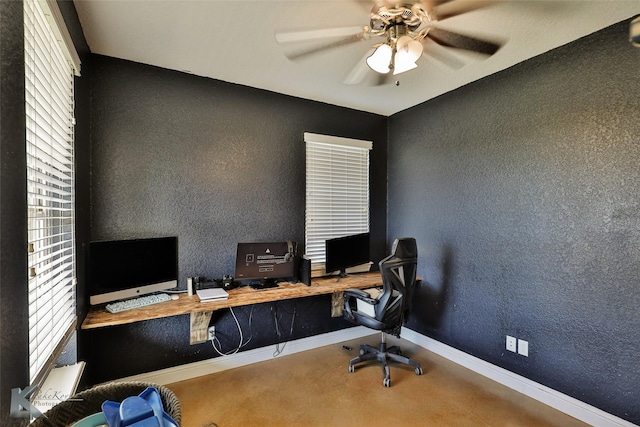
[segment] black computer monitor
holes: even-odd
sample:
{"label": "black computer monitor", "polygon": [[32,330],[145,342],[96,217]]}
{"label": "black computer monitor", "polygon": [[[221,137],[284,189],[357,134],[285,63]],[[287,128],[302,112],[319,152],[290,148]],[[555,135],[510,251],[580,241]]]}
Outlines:
{"label": "black computer monitor", "polygon": [[238,243],[235,270],[235,280],[243,282],[248,282],[253,288],[261,288],[277,286],[277,280],[291,279],[296,276],[295,267],[295,243],[288,241],[281,242]]}
{"label": "black computer monitor", "polygon": [[100,241],[93,241],[89,243],[88,260],[88,269],[89,277],[88,290],[90,297],[90,305],[98,304],[135,297],[176,287],[178,283],[178,250],[177,237],[164,237],[160,238],[151,238],[124,240]]}
{"label": "black computer monitor", "polygon": [[347,268],[352,267],[370,262],[369,246],[370,236],[369,232],[325,240],[325,269],[328,274],[338,271],[341,277],[345,277]]}

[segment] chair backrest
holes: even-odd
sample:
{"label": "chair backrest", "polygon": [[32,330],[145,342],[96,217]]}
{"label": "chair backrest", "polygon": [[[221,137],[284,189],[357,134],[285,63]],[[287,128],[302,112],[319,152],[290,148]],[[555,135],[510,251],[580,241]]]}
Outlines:
{"label": "chair backrest", "polygon": [[417,261],[417,246],[415,238],[399,238],[394,241],[391,254],[379,262],[379,268],[383,282],[383,289],[381,294],[378,298],[379,302],[376,306],[376,318],[380,321],[389,326],[389,329],[398,328],[404,324],[411,309],[413,289],[416,283]]}

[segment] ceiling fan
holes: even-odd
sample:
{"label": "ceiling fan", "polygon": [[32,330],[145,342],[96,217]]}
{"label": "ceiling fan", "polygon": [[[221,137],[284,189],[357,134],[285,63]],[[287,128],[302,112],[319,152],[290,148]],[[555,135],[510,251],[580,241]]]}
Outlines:
{"label": "ceiling fan", "polygon": [[386,76],[401,74],[417,67],[417,62],[425,52],[425,48],[433,55],[453,68],[460,68],[465,64],[454,56],[444,54],[442,48],[456,48],[491,56],[501,48],[501,43],[439,28],[439,21],[497,2],[489,0],[419,0],[412,3],[395,0],[376,0],[370,12],[370,24],[362,27],[346,27],[301,31],[276,32],[276,41],[283,46],[299,45],[285,54],[290,59],[296,59],[327,50],[383,36],[384,41],[373,44],[362,60],[356,66],[345,80],[344,84],[359,84],[369,69],[379,73],[382,82]]}

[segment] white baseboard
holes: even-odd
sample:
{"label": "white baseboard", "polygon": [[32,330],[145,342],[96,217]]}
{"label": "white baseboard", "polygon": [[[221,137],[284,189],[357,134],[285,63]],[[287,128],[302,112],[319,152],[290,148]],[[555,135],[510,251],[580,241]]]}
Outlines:
{"label": "white baseboard", "polygon": [[569,396],[480,359],[406,328],[402,328],[402,337],[416,344],[457,364],[465,367],[488,378],[547,405],[575,418],[593,426],[604,427],[637,427],[636,425]]}
{"label": "white baseboard", "polygon": [[[453,362],[558,410],[586,423],[597,427],[639,427],[634,424],[545,386],[468,354],[428,337],[403,327],[401,337]],[[118,381],[144,381],[164,385],[250,364],[273,359],[275,346],[269,346],[234,354],[124,378]],[[278,357],[379,333],[362,326],[350,328],[288,342]]]}
{"label": "white baseboard", "polygon": [[[273,359],[276,346],[272,345],[225,356],[187,364],[179,366],[123,378],[117,381],[144,381],[164,385],[242,366]],[[359,338],[378,333],[366,327],[358,326],[341,330],[287,342],[283,350],[277,357],[283,356],[341,342]]]}

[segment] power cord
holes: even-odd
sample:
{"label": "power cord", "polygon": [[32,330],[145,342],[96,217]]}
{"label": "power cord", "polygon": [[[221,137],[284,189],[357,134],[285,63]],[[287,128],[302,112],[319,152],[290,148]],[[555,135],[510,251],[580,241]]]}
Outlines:
{"label": "power cord", "polygon": [[[236,354],[239,350],[249,344],[252,339],[252,318],[255,305],[252,304],[248,319],[249,333],[249,339],[245,342],[241,326],[237,317],[232,307],[229,308],[238,329],[240,338],[238,346],[234,349],[227,352],[223,352],[221,343],[215,334],[210,341],[214,350],[221,356]],[[285,349],[287,342],[281,343],[283,338],[280,323],[283,314],[279,314],[279,306],[277,302],[271,305],[271,312],[273,317],[275,330],[278,341],[276,344],[276,349],[273,354],[273,358],[279,356]],[[297,314],[297,306],[294,300],[293,312],[289,312],[283,309],[281,311],[292,315],[289,331],[289,338],[293,336],[293,331]]]}
{"label": "power cord", "polygon": [[[240,338],[240,341],[238,345],[235,349],[225,353],[221,351],[222,347],[221,344],[216,335],[210,340],[212,344],[213,349],[221,356],[236,354],[240,349],[244,347],[251,342],[252,338],[252,318],[253,312],[255,305],[252,305],[250,310],[248,322],[249,330],[249,339],[245,342],[243,342],[244,338],[243,337],[242,329],[239,322],[237,317],[232,307],[229,308],[230,311],[234,319],[238,329]],[[218,348],[216,345],[217,342]]]}
{"label": "power cord", "polygon": [[[273,358],[279,356],[284,350],[286,346],[287,342],[284,342],[281,347],[281,342],[282,335],[280,331],[280,326],[279,322],[282,316],[278,316],[278,304],[277,302],[271,305],[271,312],[273,317],[275,330],[278,341],[276,344],[276,348],[273,354]],[[297,316],[296,302],[294,301],[293,311],[292,315],[290,328],[289,333],[289,338],[293,335],[293,331],[295,320],[296,314]]]}

